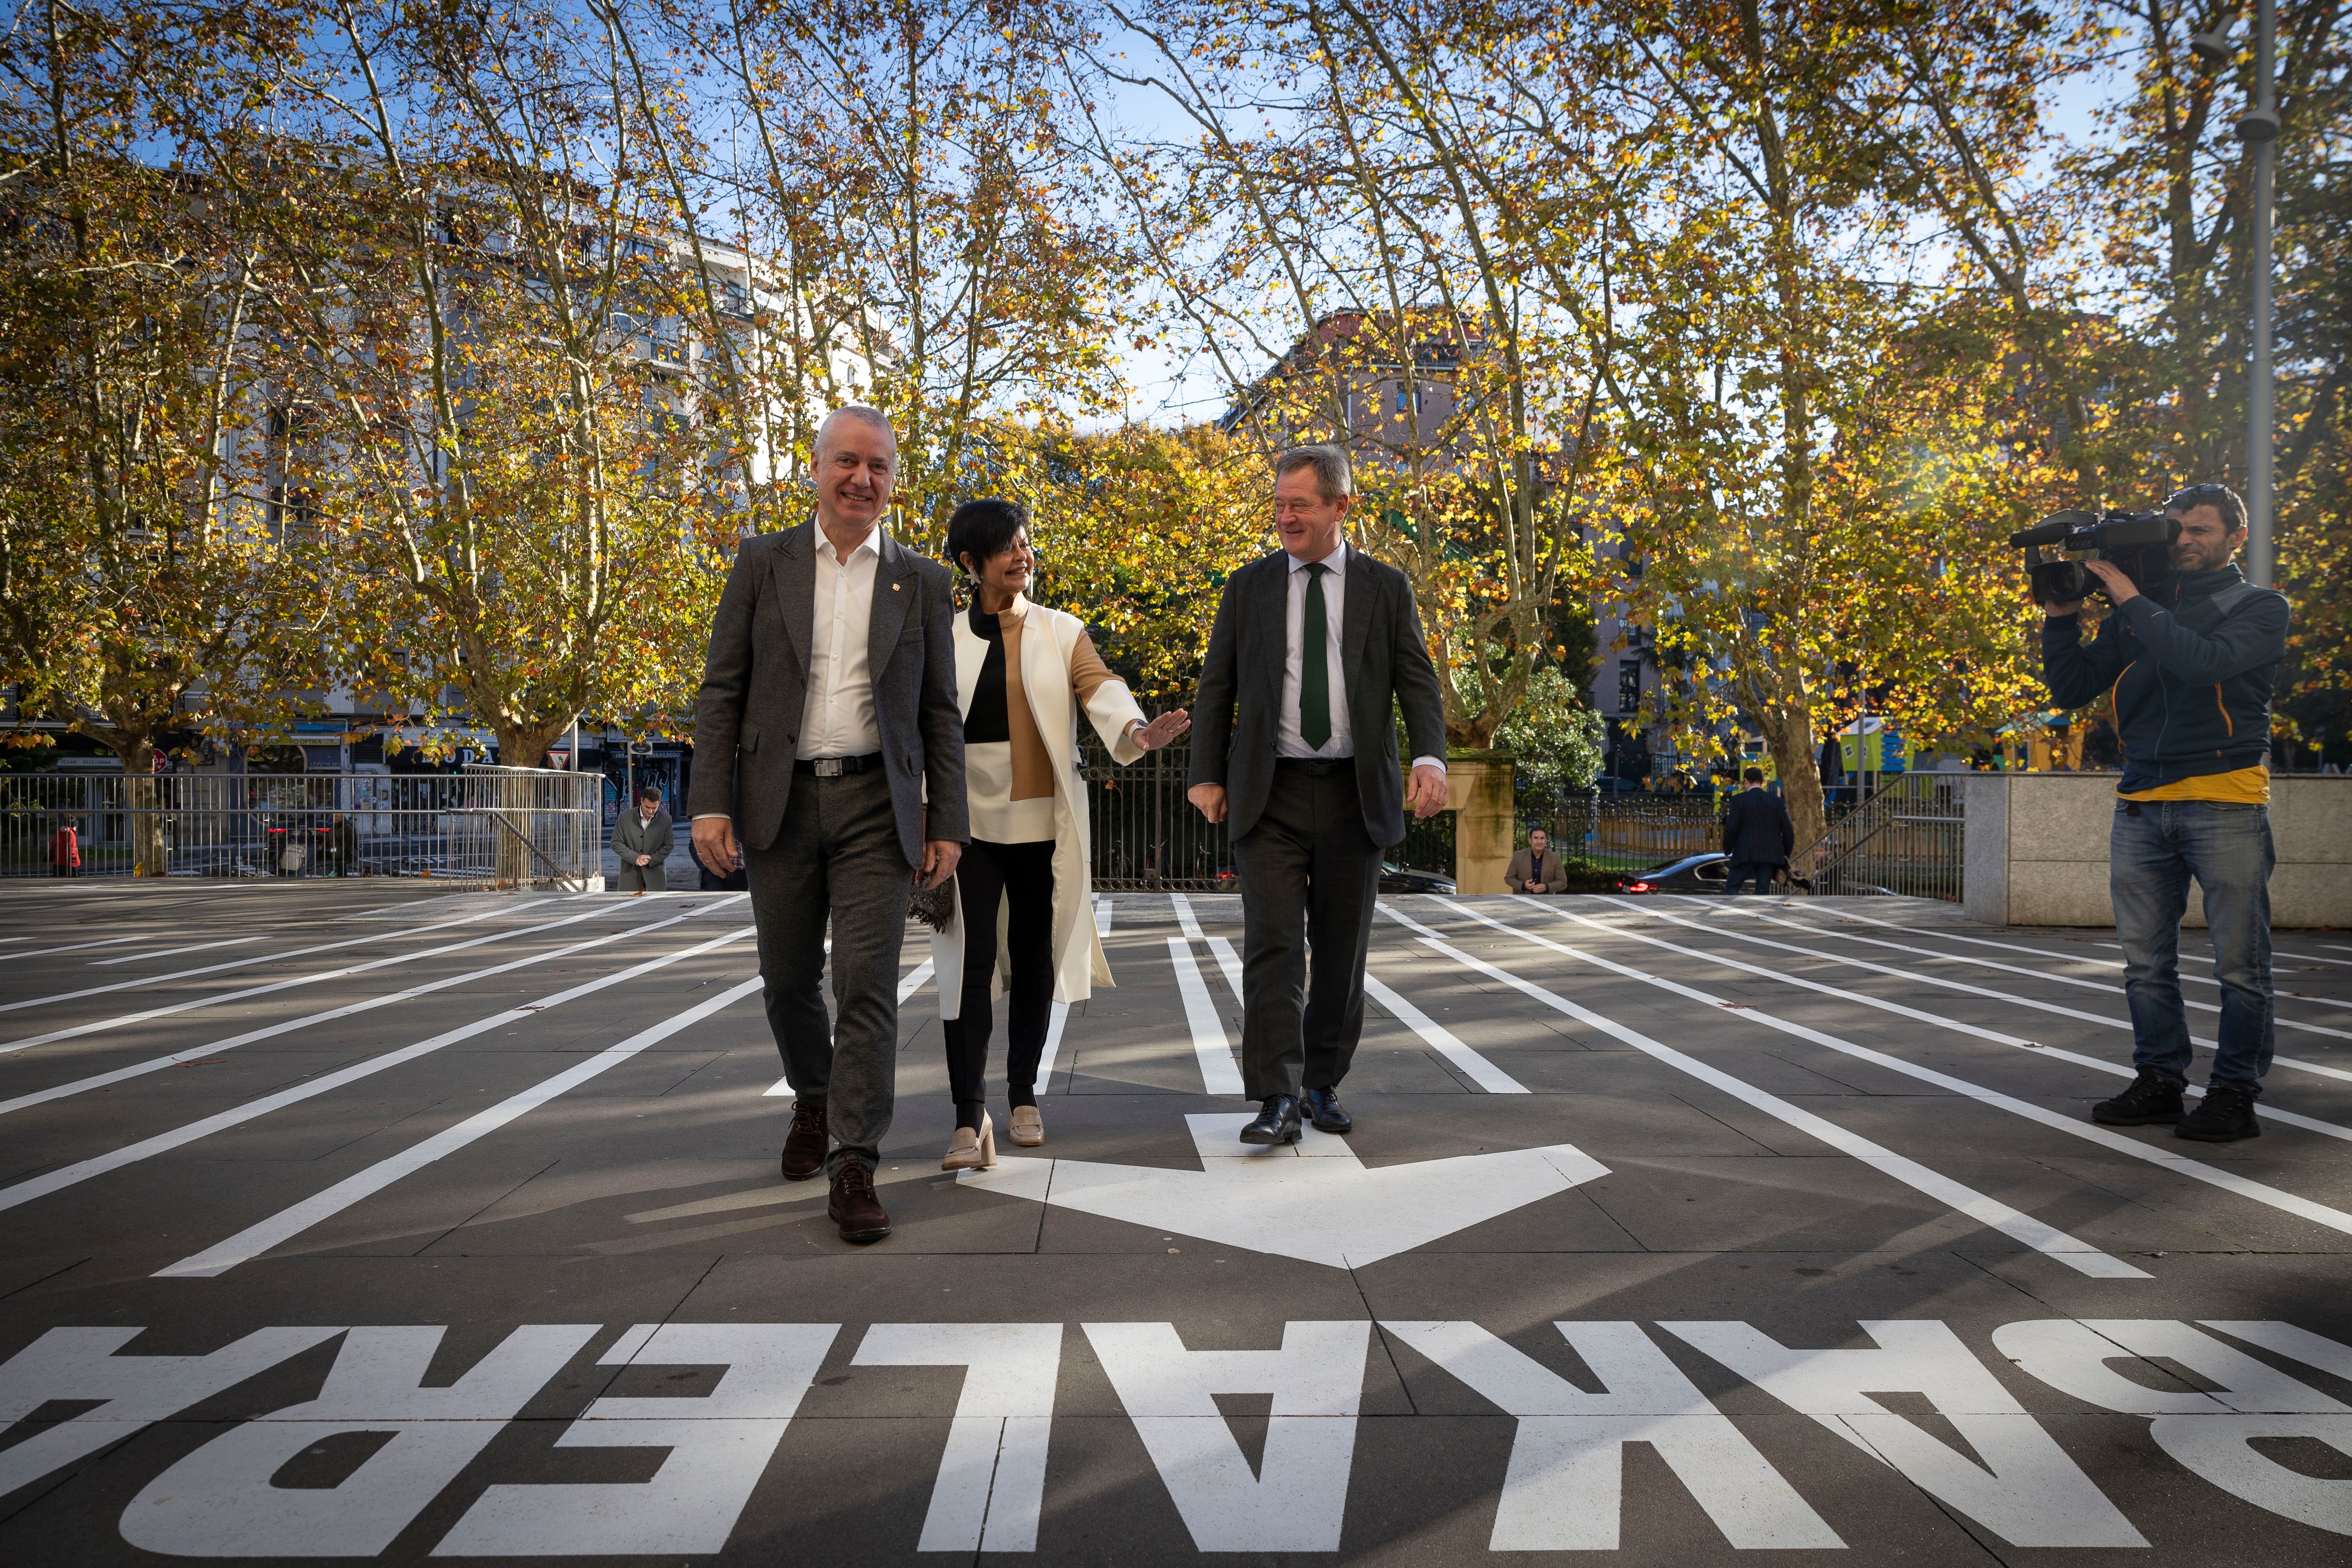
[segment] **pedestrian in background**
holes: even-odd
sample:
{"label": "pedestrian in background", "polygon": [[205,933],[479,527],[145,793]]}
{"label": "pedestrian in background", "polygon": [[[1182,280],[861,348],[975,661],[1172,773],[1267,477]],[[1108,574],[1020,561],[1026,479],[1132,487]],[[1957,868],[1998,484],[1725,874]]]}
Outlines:
{"label": "pedestrian in background", "polygon": [[1775,871],[1788,865],[1794,845],[1794,828],[1783,800],[1764,789],[1765,775],[1761,768],[1750,767],[1744,773],[1747,788],[1735,795],[1726,815],[1723,830],[1724,851],[1730,858],[1727,893],[1741,894],[1751,879],[1759,894],[1769,893]]}
{"label": "pedestrian in background", "polygon": [[342,812],[334,812],[325,837],[324,858],[338,878],[356,874],[359,856],[359,844],[356,827]]}
{"label": "pedestrian in background", "polygon": [[1094,985],[1112,984],[1093,917],[1089,814],[1076,753],[1077,716],[1085,714],[1117,762],[1126,765],[1185,732],[1190,720],[1181,709],[1148,721],[1127,686],[1105,666],[1080,619],[1027,600],[1034,563],[1023,508],[997,499],[959,505],[948,524],[948,556],[970,577],[972,602],[954,629],[971,837],[957,867],[955,915],[931,942],[957,1125],[941,1169],[985,1168],[995,1162],[992,1124],[985,1107],[985,1077],[995,991],[1007,992],[1007,1084],[1013,1143],[1032,1148],[1045,1142],[1034,1082],[1054,1003],[1084,1002]]}
{"label": "pedestrian in background", "polygon": [[1544,828],[1530,828],[1528,846],[1515,854],[1507,872],[1507,880],[1513,892],[1558,894],[1566,891],[1567,875],[1560,857],[1549,852],[1549,836]]}
{"label": "pedestrian in background", "polygon": [[58,878],[73,878],[79,876],[81,863],[78,832],[70,821],[61,818],[51,838],[52,876]]}
{"label": "pedestrian in background", "polygon": [[666,864],[674,846],[673,817],[663,807],[661,791],[654,784],[641,787],[634,810],[624,814],[614,828],[613,846],[620,865],[618,889],[642,896],[644,892],[667,890]]}

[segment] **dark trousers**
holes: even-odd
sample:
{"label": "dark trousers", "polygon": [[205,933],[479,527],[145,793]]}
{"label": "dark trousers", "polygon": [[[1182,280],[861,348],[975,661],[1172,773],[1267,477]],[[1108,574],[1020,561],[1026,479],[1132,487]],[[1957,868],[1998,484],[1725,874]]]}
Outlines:
{"label": "dark trousers", "polygon": [[[825,1105],[834,1144],[825,1166],[830,1178],[849,1160],[874,1170],[894,1111],[899,956],[912,884],[886,777],[877,770],[837,778],[796,777],[776,839],[766,849],[744,847],[769,1022],[796,1098]],[[837,1020],[830,1021],[822,991],[828,914],[832,938],[831,967]]]}
{"label": "dark trousers", "polygon": [[622,855],[615,886],[618,891],[665,891],[667,888],[666,863],[662,860],[654,860],[643,867],[634,864],[634,855]]}
{"label": "dark trousers", "polygon": [[1769,894],[1779,868],[1777,863],[1732,860],[1729,865],[1727,892],[1732,894],[1744,893],[1748,881],[1752,878],[1757,894]]}
{"label": "dark trousers", "polygon": [[1009,958],[1007,1077],[1012,1105],[1034,1104],[1034,1080],[1048,1026],[1055,980],[1053,841],[1004,844],[973,839],[957,864],[963,927],[962,976],[958,1017],[943,1025],[951,1095],[960,1109],[978,1107],[986,1099],[985,1070],[992,1026],[992,981],[997,965],[997,912],[1001,900],[1006,904],[1006,940]]}
{"label": "dark trousers", "polygon": [[1255,1100],[1337,1085],[1348,1072],[1362,1030],[1364,973],[1382,851],[1367,835],[1351,758],[1335,764],[1278,763],[1264,813],[1247,835],[1234,843],[1244,918],[1243,1068],[1245,1096]]}

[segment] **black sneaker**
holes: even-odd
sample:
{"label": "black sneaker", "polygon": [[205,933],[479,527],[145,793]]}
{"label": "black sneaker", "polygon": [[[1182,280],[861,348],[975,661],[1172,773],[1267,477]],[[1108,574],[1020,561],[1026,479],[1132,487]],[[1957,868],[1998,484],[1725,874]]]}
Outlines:
{"label": "black sneaker", "polygon": [[2175,1130],[2178,1137],[2203,1142],[2224,1142],[2261,1136],[2261,1130],[2254,1112],[2254,1093],[2235,1085],[2210,1085],[2198,1108],[2180,1118]]}
{"label": "black sneaker", "polygon": [[2125,1092],[2093,1106],[2092,1120],[2105,1125],[2130,1126],[2179,1122],[2183,1110],[2182,1085],[2179,1081],[2142,1070]]}

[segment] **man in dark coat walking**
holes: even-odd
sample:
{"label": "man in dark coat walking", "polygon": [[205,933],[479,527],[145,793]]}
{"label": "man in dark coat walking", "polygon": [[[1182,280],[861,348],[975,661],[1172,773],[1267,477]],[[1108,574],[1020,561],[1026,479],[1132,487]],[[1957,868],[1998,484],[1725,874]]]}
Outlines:
{"label": "man in dark coat walking", "polygon": [[1748,787],[1734,797],[1724,820],[1723,851],[1730,857],[1727,891],[1732,894],[1743,893],[1751,876],[1758,894],[1769,892],[1774,871],[1787,865],[1794,845],[1794,828],[1783,801],[1763,789],[1764,774],[1760,768],[1749,767],[1744,775]]}

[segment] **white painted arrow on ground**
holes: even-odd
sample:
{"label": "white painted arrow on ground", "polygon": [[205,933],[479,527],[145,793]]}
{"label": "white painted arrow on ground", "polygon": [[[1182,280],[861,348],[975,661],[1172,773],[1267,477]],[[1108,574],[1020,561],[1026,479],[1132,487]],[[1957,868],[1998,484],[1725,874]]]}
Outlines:
{"label": "white painted arrow on ground", "polygon": [[1403,1252],[1609,1173],[1607,1169],[1569,1143],[1372,1168],[1363,1166],[1343,1138],[1306,1130],[1298,1145],[1253,1149],[1235,1141],[1250,1113],[1215,1113],[1186,1116],[1203,1168],[1199,1172],[1066,1160],[1003,1159],[992,1171],[961,1173],[960,1185],[1030,1199],[1200,1239],[1340,1268],[1367,1264]]}

